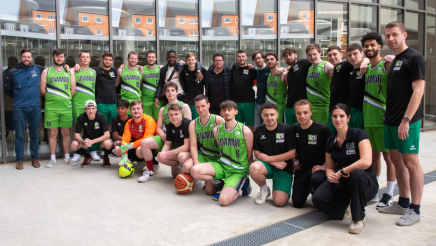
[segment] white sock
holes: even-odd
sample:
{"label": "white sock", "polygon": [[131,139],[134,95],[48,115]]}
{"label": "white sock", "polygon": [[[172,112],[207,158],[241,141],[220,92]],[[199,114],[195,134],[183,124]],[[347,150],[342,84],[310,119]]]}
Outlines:
{"label": "white sock", "polygon": [[386,193],[392,196],[393,197],[394,190],[396,182],[387,181]]}
{"label": "white sock", "polygon": [[261,187],[266,193],[268,191],[268,187],[266,183],[265,185]]}
{"label": "white sock", "polygon": [[69,160],[70,158],[70,154],[65,154],[65,160]]}
{"label": "white sock", "polygon": [[55,155],[51,155],[51,160],[56,161],[56,156]]}
{"label": "white sock", "polygon": [[376,177],[378,184],[379,182],[379,176]]}

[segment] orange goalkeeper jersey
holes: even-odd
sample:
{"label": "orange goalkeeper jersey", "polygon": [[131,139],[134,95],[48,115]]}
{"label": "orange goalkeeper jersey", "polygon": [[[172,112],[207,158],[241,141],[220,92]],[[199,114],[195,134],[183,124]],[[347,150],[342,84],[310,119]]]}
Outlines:
{"label": "orange goalkeeper jersey", "polygon": [[136,148],[140,146],[142,140],[146,138],[154,136],[156,128],[156,124],[153,118],[145,114],[144,114],[139,122],[135,122],[134,118],[128,120],[125,126],[124,133],[122,137],[122,144],[126,143],[130,143],[131,139],[133,139],[133,144],[134,148]]}

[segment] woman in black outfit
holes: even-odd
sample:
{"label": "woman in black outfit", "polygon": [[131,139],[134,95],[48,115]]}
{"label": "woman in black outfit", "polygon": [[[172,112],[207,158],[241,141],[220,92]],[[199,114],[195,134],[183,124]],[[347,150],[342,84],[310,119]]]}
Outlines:
{"label": "woman in black outfit", "polygon": [[342,220],[348,205],[350,205],[352,220],[349,227],[349,233],[361,233],[366,226],[365,213],[365,207],[368,201],[372,199],[378,191],[378,183],[375,175],[373,171],[372,158],[372,150],[368,135],[364,130],[348,127],[348,122],[350,119],[350,108],[346,105],[341,103],[334,106],[332,114],[332,120],[337,132],[329,138],[326,144],[326,174],[328,179],[314,192],[312,201],[314,205],[319,211],[323,212],[336,220]]}

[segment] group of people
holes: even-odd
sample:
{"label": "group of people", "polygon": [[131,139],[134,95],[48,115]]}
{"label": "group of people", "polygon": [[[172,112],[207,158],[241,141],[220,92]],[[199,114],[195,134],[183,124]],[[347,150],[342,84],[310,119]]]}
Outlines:
{"label": "group of people", "polygon": [[[92,160],[101,160],[98,151],[103,151],[103,167],[110,167],[109,154],[121,157],[119,166],[136,161],[136,170],[144,171],[137,181],[146,182],[156,178],[160,164],[170,165],[173,178],[182,173],[191,174],[198,185],[205,180],[204,191],[225,207],[237,199],[241,190],[244,197],[251,193],[250,177],[261,188],[254,203],[261,205],[271,195],[276,206],[285,206],[290,198],[294,207],[301,208],[311,194],[314,207],[339,221],[351,214],[350,233],[361,233],[366,226],[365,207],[369,201],[377,202],[377,210],[382,213],[402,215],[396,225],[407,226],[420,221],[420,204],[422,196],[424,176],[418,160],[420,125],[423,114],[420,105],[425,85],[425,61],[422,55],[405,44],[407,36],[403,22],[390,22],[385,29],[385,41],[395,55],[382,58],[380,52],[384,42],[378,32],[366,33],[361,40],[361,44],[353,43],[346,48],[347,60],[343,60],[341,47],[332,46],[327,49],[328,61],[322,61],[320,46],[312,42],[306,49],[307,59],[298,59],[296,50],[288,46],[280,54],[289,67],[281,69],[278,65],[280,59],[276,53],[253,52],[252,59],[257,67],[247,63],[246,50],[237,51],[236,63],[231,66],[224,63],[224,54],[214,53],[212,65],[206,70],[199,63],[194,53],[188,52],[185,62],[177,62],[176,52],[168,51],[166,59],[168,63],[162,67],[156,66],[156,51],[149,50],[146,55],[148,66],[137,66],[138,54],[133,51],[128,54],[128,64],[117,69],[112,67],[112,53],[104,52],[102,67],[89,68],[90,52],[80,51],[79,63],[73,68],[64,65],[64,53],[62,49],[53,50],[53,66],[48,68],[32,65],[31,51],[25,48],[21,53],[21,63],[6,74],[5,93],[14,99],[14,124],[17,130],[15,145],[18,169],[23,169],[23,132],[28,120],[33,167],[38,167],[38,130],[41,113],[39,94],[45,96],[44,115],[44,127],[49,129],[49,143],[51,158],[45,166],[53,167],[56,163],[57,128],[61,128],[65,164],[74,165],[84,156],[82,167],[88,167]],[[378,181],[381,171],[381,152],[387,164],[387,190],[380,200],[378,196]],[[398,201],[393,201],[394,188],[397,181],[400,193]],[[116,87],[121,85],[120,98],[117,102]],[[265,179],[273,179],[272,193]],[[74,140],[70,141],[70,128],[74,129]],[[257,80],[257,98],[253,87]],[[70,159],[70,147],[75,153]]]}

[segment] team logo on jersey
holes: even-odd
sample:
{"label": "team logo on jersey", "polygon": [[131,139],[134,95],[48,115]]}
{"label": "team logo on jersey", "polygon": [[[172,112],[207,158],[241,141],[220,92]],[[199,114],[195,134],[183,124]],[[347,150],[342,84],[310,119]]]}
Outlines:
{"label": "team logo on jersey", "polygon": [[381,71],[382,69],[383,68],[379,67],[376,69]]}
{"label": "team logo on jersey", "polygon": [[346,155],[351,155],[356,154],[354,141],[353,143],[346,143]]}
{"label": "team logo on jersey", "polygon": [[295,64],[293,68],[294,72],[295,72],[299,70],[298,64]]}
{"label": "team logo on jersey", "polygon": [[[115,76],[113,72],[111,72],[108,74],[112,77],[116,77]],[[104,73],[104,72],[103,71],[103,73]]]}
{"label": "team logo on jersey", "polygon": [[261,135],[261,139],[266,139],[265,135]]}
{"label": "team logo on jersey", "polygon": [[243,73],[244,75],[248,75],[249,74],[249,70],[245,69],[244,68]]}
{"label": "team logo on jersey", "polygon": [[416,146],[415,145],[411,145],[410,150],[416,150]]}
{"label": "team logo on jersey", "polygon": [[237,131],[238,132],[235,132],[236,137],[240,137],[240,135],[241,133]]}
{"label": "team logo on jersey", "polygon": [[37,75],[35,70],[32,70],[31,72],[31,76],[34,77],[38,76]]}
{"label": "team logo on jersey", "polygon": [[180,131],[180,138],[184,138],[183,130],[181,128]]}
{"label": "team logo on jersey", "polygon": [[210,124],[210,127],[214,127],[214,124]]}
{"label": "team logo on jersey", "polygon": [[308,144],[311,145],[317,145],[317,135],[308,135]]}
{"label": "team logo on jersey", "polygon": [[175,133],[175,130],[172,130],[172,133]]}
{"label": "team logo on jersey", "polygon": [[402,66],[403,62],[402,60],[398,60],[395,64],[395,66],[393,70],[400,70],[401,66]]}
{"label": "team logo on jersey", "polygon": [[190,75],[188,74],[190,73],[186,73],[186,76]]}
{"label": "team logo on jersey", "polygon": [[337,65],[335,68],[336,71],[339,72],[341,68],[341,65]]}
{"label": "team logo on jersey", "polygon": [[284,141],[284,133],[276,133],[276,143],[283,143]]}
{"label": "team logo on jersey", "polygon": [[322,67],[319,67],[316,69],[321,70],[322,70]]}
{"label": "team logo on jersey", "polygon": [[143,128],[142,130],[143,126],[141,125],[139,125],[139,132],[143,132]]}
{"label": "team logo on jersey", "polygon": [[94,130],[95,129],[99,129],[100,127],[98,122],[95,122]]}
{"label": "team logo on jersey", "polygon": [[299,137],[299,133],[296,133],[295,137]]}
{"label": "team logo on jersey", "polygon": [[84,126],[88,126],[88,123],[86,122],[85,121]]}

